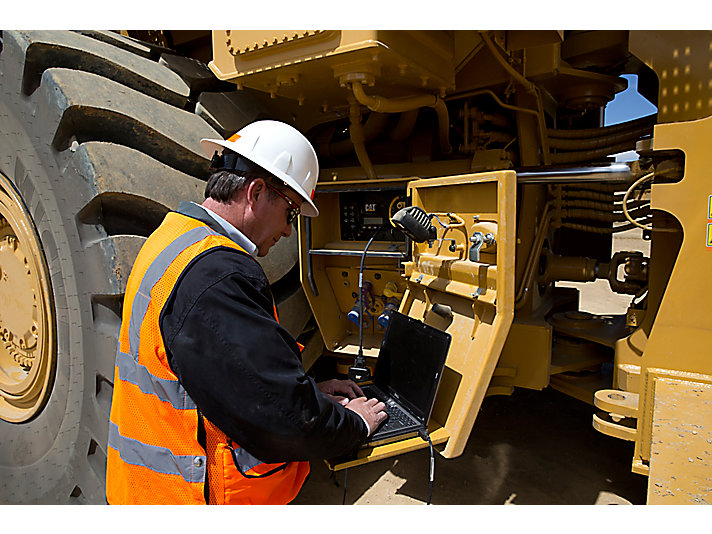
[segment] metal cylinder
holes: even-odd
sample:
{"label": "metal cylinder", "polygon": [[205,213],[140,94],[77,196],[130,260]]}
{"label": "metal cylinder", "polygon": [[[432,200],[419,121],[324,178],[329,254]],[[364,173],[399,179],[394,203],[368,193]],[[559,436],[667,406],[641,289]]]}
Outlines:
{"label": "metal cylinder", "polygon": [[517,171],[517,180],[519,184],[542,183],[576,183],[597,182],[620,183],[630,183],[632,174],[628,165],[624,163],[613,163],[615,164],[592,166],[584,166],[543,168],[531,171]]}
{"label": "metal cylinder", "polygon": [[548,253],[543,255],[541,260],[543,264],[540,270],[539,283],[545,285],[555,281],[573,281],[582,282],[593,281],[597,278],[598,270],[598,261],[594,259],[583,257],[560,256]]}

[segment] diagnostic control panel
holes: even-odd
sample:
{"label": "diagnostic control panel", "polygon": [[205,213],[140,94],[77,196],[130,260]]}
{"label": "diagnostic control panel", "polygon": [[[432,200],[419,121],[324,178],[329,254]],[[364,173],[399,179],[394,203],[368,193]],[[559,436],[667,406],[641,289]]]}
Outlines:
{"label": "diagnostic control panel", "polygon": [[373,241],[404,241],[405,237],[402,232],[393,226],[390,222],[390,218],[400,209],[408,205],[405,189],[390,190],[360,190],[343,192],[339,192],[341,240],[346,241],[368,241],[380,229]]}

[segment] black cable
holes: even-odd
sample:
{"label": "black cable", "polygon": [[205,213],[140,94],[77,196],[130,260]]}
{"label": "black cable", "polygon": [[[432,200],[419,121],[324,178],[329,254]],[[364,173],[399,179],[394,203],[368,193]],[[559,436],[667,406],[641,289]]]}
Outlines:
{"label": "black cable", "polygon": [[342,501],[342,505],[344,505],[346,500],[347,484],[348,467],[344,471],[343,494]]}
{"label": "black cable", "polygon": [[435,465],[434,450],[432,442],[426,429],[419,431],[420,437],[425,440],[429,443],[430,454],[429,475],[429,493],[426,505],[431,505],[434,481],[434,473]]}
{"label": "black cable", "polygon": [[366,255],[368,249],[376,237],[387,225],[384,224],[376,230],[368,242],[362,255],[359,273],[359,288],[360,306],[359,329],[359,356],[362,356],[363,321],[363,273]]}
{"label": "black cable", "polygon": [[428,435],[428,439],[430,451],[430,461],[429,494],[427,502],[427,506],[431,504],[434,482],[434,476],[435,462],[433,446],[432,441]]}
{"label": "black cable", "polygon": [[373,235],[368,242],[363,252],[360,265],[359,276],[359,302],[360,306],[359,317],[359,349],[358,354],[361,358],[363,355],[362,347],[363,343],[363,302],[364,298],[363,291],[363,273],[366,255],[367,255],[367,251],[380,230],[380,227]]}
{"label": "black cable", "polygon": [[[356,359],[354,363],[354,367],[357,368],[367,369],[363,352],[363,302],[364,298],[363,291],[363,271],[368,248],[370,247],[375,238],[387,225],[383,224],[371,237],[363,251],[360,265],[358,282],[359,288],[359,347]],[[363,373],[367,375],[360,378],[370,378],[370,373]],[[355,378],[355,376],[350,376],[351,380]],[[357,382],[360,380],[353,380]]]}

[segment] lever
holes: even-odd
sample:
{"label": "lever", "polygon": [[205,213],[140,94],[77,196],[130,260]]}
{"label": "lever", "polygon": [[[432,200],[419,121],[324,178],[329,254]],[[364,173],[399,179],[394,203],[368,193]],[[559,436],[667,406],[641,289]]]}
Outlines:
{"label": "lever", "polygon": [[484,234],[481,232],[474,232],[473,236],[469,239],[472,244],[469,250],[469,260],[473,262],[480,262],[480,251],[484,245],[491,246],[497,241],[491,232]]}
{"label": "lever", "polygon": [[475,232],[471,238],[470,236],[470,241],[472,244],[469,250],[469,260],[473,262],[479,262],[480,258],[480,251],[484,243],[484,234],[481,232]]}

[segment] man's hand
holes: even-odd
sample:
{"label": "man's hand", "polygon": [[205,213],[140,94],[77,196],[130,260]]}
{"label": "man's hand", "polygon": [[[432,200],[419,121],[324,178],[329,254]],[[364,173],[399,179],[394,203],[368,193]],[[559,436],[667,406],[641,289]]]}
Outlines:
{"label": "man's hand", "polygon": [[333,379],[318,383],[317,384],[318,389],[323,393],[328,395],[337,402],[342,405],[346,406],[350,399],[355,399],[364,395],[360,387],[354,382],[350,380],[345,380]]}
{"label": "man's hand", "polygon": [[362,396],[348,402],[345,406],[348,409],[360,414],[365,420],[370,428],[369,435],[387,418],[387,414],[385,411],[385,404],[374,398],[368,399]]}

